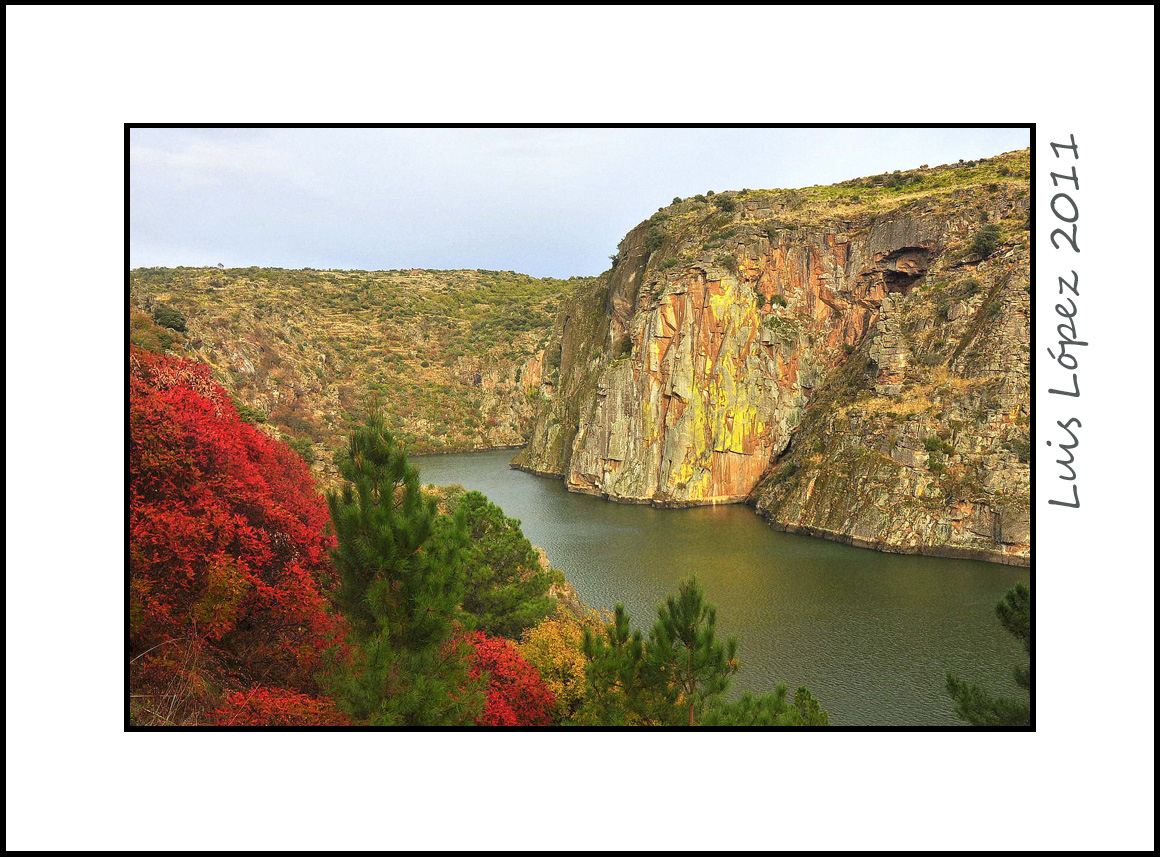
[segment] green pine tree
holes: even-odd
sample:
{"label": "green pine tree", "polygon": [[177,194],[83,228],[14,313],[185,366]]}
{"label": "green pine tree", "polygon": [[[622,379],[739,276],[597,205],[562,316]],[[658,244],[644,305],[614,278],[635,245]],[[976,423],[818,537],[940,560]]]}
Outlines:
{"label": "green pine tree", "polygon": [[483,701],[479,693],[467,680],[463,645],[457,643],[456,613],[462,596],[463,552],[468,536],[463,515],[440,523],[435,501],[421,490],[417,472],[385,426],[381,412],[373,407],[366,423],[352,431],[345,454],[339,458],[340,473],[347,483],[340,492],[329,492],[327,499],[338,544],[332,553],[339,580],[333,600],[350,624],[354,651],[351,664],[331,673],[333,694],[350,714],[375,725],[430,726],[472,722]]}
{"label": "green pine tree", "polygon": [[716,700],[708,707],[701,723],[708,726],[756,727],[819,726],[828,725],[828,714],[821,708],[820,704],[805,687],[798,687],[791,701],[788,697],[788,686],[779,681],[774,692],[760,695],[744,694],[737,700],[732,702]]}
{"label": "green pine tree", "polygon": [[673,714],[677,696],[673,689],[657,681],[648,666],[642,632],[631,627],[631,619],[622,604],[616,604],[613,622],[606,626],[602,636],[585,627],[582,648],[587,660],[585,671],[588,690],[583,708],[577,716],[577,722],[585,725],[632,726],[664,725],[677,719]]}
{"label": "green pine tree", "polygon": [[716,607],[704,601],[704,591],[694,578],[682,582],[677,596],[669,596],[658,609],[658,619],[649,636],[648,661],[657,678],[678,691],[680,703],[687,713],[687,726],[694,726],[707,701],[725,693],[738,666],[736,658],[737,640],[731,637],[723,644],[716,639]]}
{"label": "green pine tree", "polygon": [[[947,673],[947,690],[956,704],[956,715],[974,726],[1027,727],[1031,725],[1031,699],[997,697],[974,685],[970,685]],[[1019,641],[1029,656],[1032,649],[1032,603],[1030,590],[1024,584],[1016,584],[996,606],[996,612],[1003,627]],[[1030,694],[1032,689],[1032,676],[1030,666],[1016,668],[1014,678],[1018,687]]]}
{"label": "green pine tree", "polygon": [[716,608],[704,600],[703,589],[694,578],[682,583],[678,592],[658,607],[658,618],[646,641],[639,630],[632,630],[630,618],[622,605],[616,607],[614,617],[602,635],[586,629],[582,648],[588,661],[586,668],[587,691],[584,706],[577,716],[577,722],[602,725],[673,726],[717,725],[724,726],[787,726],[826,725],[829,717],[806,688],[799,688],[790,702],[786,685],[779,683],[774,693],[757,696],[746,694],[735,702],[726,702],[724,698],[738,667],[736,639],[718,640],[716,634]]}
{"label": "green pine tree", "polygon": [[547,595],[551,580],[549,573],[541,567],[535,549],[520,529],[520,521],[505,516],[502,510],[480,492],[470,491],[459,498],[453,509],[465,519],[469,540],[462,553],[465,570],[462,610],[477,629],[491,635],[515,639],[526,629],[533,626],[553,612],[555,604]]}

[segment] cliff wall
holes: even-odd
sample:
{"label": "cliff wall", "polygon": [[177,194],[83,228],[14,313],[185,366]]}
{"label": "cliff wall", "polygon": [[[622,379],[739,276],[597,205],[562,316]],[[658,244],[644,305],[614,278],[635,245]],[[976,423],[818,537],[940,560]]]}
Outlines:
{"label": "cliff wall", "polygon": [[549,345],[533,436],[513,466],[562,477],[569,489],[621,501],[670,506],[750,501],[774,526],[885,550],[973,557],[1024,565],[1029,559],[1029,281],[1027,152],[997,158],[801,191],[741,192],[673,203],[627,234],[610,270],[564,304]]}

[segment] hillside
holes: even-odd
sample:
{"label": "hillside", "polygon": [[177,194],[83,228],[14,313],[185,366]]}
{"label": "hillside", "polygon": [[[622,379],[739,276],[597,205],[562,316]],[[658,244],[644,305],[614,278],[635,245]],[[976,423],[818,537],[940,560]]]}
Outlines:
{"label": "hillside", "polygon": [[[130,271],[130,335],[134,342],[152,350],[168,350],[209,364],[249,418],[302,451],[324,482],[333,476],[332,451],[339,447],[350,417],[359,414],[370,396],[379,396],[396,435],[414,453],[456,451],[521,445],[527,441],[542,365],[544,344],[562,297],[586,280],[539,279],[506,271],[333,271],[265,269],[155,268]],[[185,334],[156,327],[149,319],[174,312]]]}
{"label": "hillside", "polygon": [[1029,151],[1023,150],[980,161],[887,174],[802,190],[748,190],[676,200],[628,232],[610,270],[579,290],[561,309],[549,344],[534,433],[513,466],[562,477],[570,489],[616,500],[670,506],[750,501],[776,527],[890,551],[927,553],[1026,564],[1030,556]]}

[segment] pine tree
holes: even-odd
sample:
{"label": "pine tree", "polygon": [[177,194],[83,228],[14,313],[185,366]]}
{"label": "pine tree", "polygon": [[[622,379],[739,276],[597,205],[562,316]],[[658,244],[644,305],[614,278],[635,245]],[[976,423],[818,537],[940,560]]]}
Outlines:
{"label": "pine tree", "polygon": [[469,539],[463,553],[465,576],[462,609],[476,629],[490,635],[514,639],[552,613],[555,604],[547,595],[551,581],[548,572],[541,568],[535,549],[521,531],[519,521],[505,516],[502,510],[480,492],[470,491],[455,503],[455,511],[465,518]]}
{"label": "pine tree", "polygon": [[604,723],[652,725],[693,726],[708,703],[726,691],[737,668],[737,641],[731,637],[723,643],[716,639],[716,608],[705,601],[702,587],[694,578],[682,583],[677,595],[668,597],[658,608],[658,616],[646,643],[640,631],[634,631],[623,605],[618,605],[603,638],[586,629],[584,651],[590,662],[588,672],[592,702],[586,716]]}
{"label": "pine tree", "polygon": [[828,724],[828,715],[805,687],[799,688],[790,702],[786,685],[779,682],[775,692],[758,696],[746,694],[733,703],[724,698],[738,667],[736,639],[716,639],[716,607],[705,601],[703,589],[694,577],[682,582],[679,591],[658,607],[658,618],[646,641],[639,630],[634,630],[623,605],[616,605],[613,621],[605,627],[603,635],[584,628],[583,652],[586,658],[584,702],[574,721],[583,724],[646,726],[815,726]]}
{"label": "pine tree", "polygon": [[352,431],[345,455],[339,458],[340,473],[348,483],[340,492],[329,492],[327,500],[338,543],[332,554],[339,580],[333,600],[351,625],[354,653],[350,667],[334,671],[332,679],[334,693],[351,715],[377,725],[442,725],[472,722],[483,704],[480,692],[466,677],[470,648],[462,639],[455,620],[462,593],[462,552],[468,538],[463,514],[440,524],[435,500],[422,492],[417,472],[385,426],[381,412],[373,407],[365,424]]}
{"label": "pine tree", "polygon": [[[958,680],[947,673],[947,690],[956,704],[956,715],[974,726],[1027,727],[1031,725],[1031,700],[997,697],[978,687]],[[1030,590],[1024,584],[1016,584],[996,606],[996,612],[1003,627],[1019,641],[1027,655],[1031,654],[1032,603]],[[1030,694],[1032,687],[1031,668],[1027,666],[1015,668],[1014,678],[1017,685]]]}
{"label": "pine tree", "polygon": [[791,701],[788,696],[788,686],[779,681],[774,692],[760,695],[744,694],[738,700],[731,702],[716,700],[708,707],[702,720],[702,725],[743,727],[828,726],[828,714],[821,708],[820,704],[805,687],[798,687]]}
{"label": "pine tree", "polygon": [[582,650],[588,662],[585,668],[587,686],[586,701],[576,721],[587,725],[622,726],[663,725],[673,720],[672,712],[676,701],[676,693],[666,685],[659,683],[649,669],[645,656],[645,645],[641,631],[632,629],[630,617],[622,604],[616,604],[613,621],[605,627],[602,635],[585,626]]}
{"label": "pine tree", "polygon": [[689,726],[696,726],[696,717],[703,709],[707,700],[725,692],[738,665],[736,660],[737,640],[731,637],[724,643],[718,642],[715,635],[716,607],[705,602],[702,588],[693,578],[681,583],[678,594],[667,598],[665,604],[658,608],[658,618],[649,637],[648,658],[651,667],[659,679],[678,689],[681,703],[687,713]]}

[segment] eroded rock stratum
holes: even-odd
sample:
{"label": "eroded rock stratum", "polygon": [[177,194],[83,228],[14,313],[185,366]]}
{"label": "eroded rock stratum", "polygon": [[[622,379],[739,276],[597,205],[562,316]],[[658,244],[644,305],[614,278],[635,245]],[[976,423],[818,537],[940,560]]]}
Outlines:
{"label": "eroded rock stratum", "polygon": [[984,161],[800,191],[746,191],[674,203],[632,230],[621,243],[613,268],[565,302],[545,351],[539,408],[529,444],[513,466],[562,477],[569,489],[621,501],[670,506],[749,502],[776,527],[889,551],[968,557],[1025,565],[1030,559],[1029,213],[1028,153],[1024,150]]}

